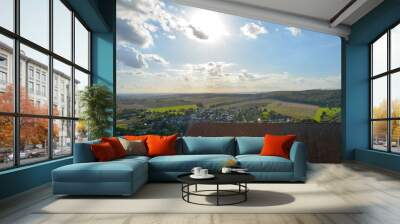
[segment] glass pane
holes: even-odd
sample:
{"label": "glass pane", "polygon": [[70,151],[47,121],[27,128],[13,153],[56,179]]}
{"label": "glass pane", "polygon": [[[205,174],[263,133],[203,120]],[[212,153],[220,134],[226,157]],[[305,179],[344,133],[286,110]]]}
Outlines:
{"label": "glass pane", "polygon": [[13,26],[14,8],[13,3],[14,5],[13,0],[1,0],[0,3],[0,26],[9,30],[12,31],[14,30]]}
{"label": "glass pane", "polygon": [[391,121],[391,151],[393,152],[400,153],[400,121],[398,120],[393,120],[395,121]]}
{"label": "glass pane", "polygon": [[380,74],[387,71],[387,34],[385,34],[374,43],[373,44],[372,48],[373,48],[372,56],[373,64],[372,63],[373,70],[373,74],[374,76],[378,74]]}
{"label": "glass pane", "polygon": [[400,67],[400,24],[391,30],[391,69],[394,69]]}
{"label": "glass pane", "polygon": [[48,146],[48,119],[40,118],[21,117],[20,120],[20,163],[25,164],[37,162],[43,160],[49,159]]}
{"label": "glass pane", "polygon": [[81,93],[85,88],[85,87],[89,86],[89,75],[80,71],[80,70],[75,69],[75,117],[79,117],[81,113],[80,101],[80,97]]}
{"label": "glass pane", "polygon": [[57,116],[68,117],[72,117],[72,78],[71,71],[72,73],[71,67],[59,61],[54,59],[53,62],[53,72],[54,70],[53,77],[53,114]]}
{"label": "glass pane", "polygon": [[14,102],[14,91],[13,58],[13,40],[6,37],[0,34],[0,112],[13,112]]}
{"label": "glass pane", "polygon": [[59,157],[69,155],[73,154],[72,153],[72,121],[70,120],[53,120],[53,136],[52,134],[53,142],[53,156],[55,157]]}
{"label": "glass pane", "polygon": [[21,44],[21,51],[20,74],[20,80],[21,84],[20,95],[20,109],[22,113],[29,114],[34,114],[47,115],[48,113],[49,100],[48,87],[48,63],[49,59],[48,56]]}
{"label": "glass pane", "polygon": [[391,75],[391,116],[394,117],[400,117],[400,88],[399,90],[400,84],[400,72],[396,73]]}
{"label": "glass pane", "polygon": [[75,20],[75,63],[86,69],[89,69],[89,33],[86,29],[76,17]]}
{"label": "glass pane", "polygon": [[0,116],[0,166],[0,170],[5,168],[12,167],[14,162],[13,145],[13,118],[9,116]]}
{"label": "glass pane", "polygon": [[49,0],[34,0],[36,1],[28,0],[20,0],[20,32],[22,36],[31,41],[43,47],[48,48],[49,42]]}
{"label": "glass pane", "polygon": [[385,151],[387,151],[387,121],[373,121],[372,124],[372,133],[373,149]]}
{"label": "glass pane", "polygon": [[70,60],[71,60],[71,52],[72,44],[71,46],[72,30],[72,26],[71,22],[72,14],[70,10],[59,0],[53,0],[53,18],[54,16],[53,23],[53,51],[58,54]]}
{"label": "glass pane", "polygon": [[373,94],[372,92],[373,97],[372,101],[373,105],[373,114],[372,118],[386,118],[387,116],[387,76],[376,79],[373,80]]}
{"label": "glass pane", "polygon": [[86,123],[84,120],[79,120],[75,122],[75,143],[84,142],[88,140],[88,131]]}

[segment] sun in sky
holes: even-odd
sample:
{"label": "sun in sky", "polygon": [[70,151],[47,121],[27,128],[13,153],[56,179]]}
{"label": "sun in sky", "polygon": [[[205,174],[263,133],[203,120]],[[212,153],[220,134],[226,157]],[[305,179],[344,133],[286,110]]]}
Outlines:
{"label": "sun in sky", "polygon": [[225,36],[229,36],[225,22],[218,13],[212,11],[197,9],[195,9],[190,13],[189,18],[189,23],[193,25],[196,29],[202,31],[200,32],[204,32],[205,36],[206,34],[208,38],[200,41],[209,42],[215,42],[222,39]]}

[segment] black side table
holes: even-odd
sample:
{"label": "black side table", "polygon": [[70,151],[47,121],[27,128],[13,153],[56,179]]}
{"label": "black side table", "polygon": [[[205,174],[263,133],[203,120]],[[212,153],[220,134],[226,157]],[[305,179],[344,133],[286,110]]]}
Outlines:
{"label": "black side table", "polygon": [[[182,183],[181,192],[182,190],[182,199],[189,203],[201,205],[214,205],[218,206],[239,204],[240,203],[247,201],[247,194],[249,190],[246,184],[255,180],[254,176],[250,174],[235,173],[223,174],[221,173],[213,174],[215,177],[211,179],[194,179],[190,177],[191,173],[177,176],[177,180]],[[190,196],[216,197],[216,204],[207,204],[197,203],[190,200]],[[231,197],[234,196],[241,196],[240,200],[229,203],[221,203],[221,197]],[[197,185],[215,185],[217,189],[213,190],[198,190]],[[220,189],[220,185],[234,185],[238,186],[238,190],[226,190]],[[190,191],[190,186],[195,185],[195,191]],[[215,192],[215,194],[206,194],[203,192]]]}

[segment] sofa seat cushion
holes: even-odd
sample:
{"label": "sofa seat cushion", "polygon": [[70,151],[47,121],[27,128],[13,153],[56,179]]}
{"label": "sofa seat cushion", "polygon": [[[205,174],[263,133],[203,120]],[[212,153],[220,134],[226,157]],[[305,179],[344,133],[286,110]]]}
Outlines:
{"label": "sofa seat cushion", "polygon": [[153,172],[157,171],[168,172],[190,172],[193,167],[200,167],[208,169],[214,172],[218,171],[226,164],[228,160],[235,159],[232,155],[203,154],[205,155],[185,155],[163,156],[155,157],[149,160],[149,170]]}
{"label": "sofa seat cushion", "polygon": [[147,172],[147,162],[139,159],[123,159],[119,160],[105,162],[100,162],[80,163],[72,164],[57,168],[52,172],[53,176],[53,181],[62,182],[131,182],[134,175],[139,172]]}
{"label": "sofa seat cushion", "polygon": [[238,159],[239,165],[243,168],[247,168],[249,172],[292,172],[293,170],[293,165],[292,161],[289,160],[282,157],[272,156],[249,155],[240,155],[236,156],[237,161]]}

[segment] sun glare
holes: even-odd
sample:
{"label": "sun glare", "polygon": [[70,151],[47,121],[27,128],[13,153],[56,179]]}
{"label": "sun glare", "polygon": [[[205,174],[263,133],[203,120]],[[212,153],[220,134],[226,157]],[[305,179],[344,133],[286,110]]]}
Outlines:
{"label": "sun glare", "polygon": [[196,10],[192,15],[190,18],[190,23],[195,27],[206,34],[209,38],[205,41],[212,42],[217,41],[217,40],[221,39],[221,37],[229,35],[226,29],[226,27],[218,13],[213,12],[204,10]]}

